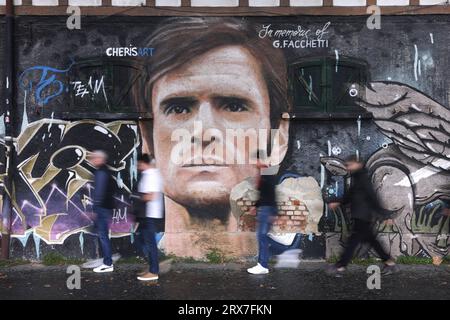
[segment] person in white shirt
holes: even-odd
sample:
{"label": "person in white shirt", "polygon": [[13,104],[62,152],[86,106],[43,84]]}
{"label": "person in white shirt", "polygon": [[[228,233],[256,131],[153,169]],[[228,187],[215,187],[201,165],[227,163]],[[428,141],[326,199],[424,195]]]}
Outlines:
{"label": "person in white shirt", "polygon": [[158,250],[155,236],[156,234],[157,227],[163,217],[163,203],[162,182],[159,170],[155,168],[154,159],[151,159],[148,154],[143,154],[138,157],[138,169],[141,173],[141,177],[138,186],[138,191],[141,195],[141,199],[146,203],[145,208],[145,218],[140,219],[140,223],[139,228],[143,241],[148,253],[149,270],[139,274],[137,279],[142,281],[157,280],[159,271]]}

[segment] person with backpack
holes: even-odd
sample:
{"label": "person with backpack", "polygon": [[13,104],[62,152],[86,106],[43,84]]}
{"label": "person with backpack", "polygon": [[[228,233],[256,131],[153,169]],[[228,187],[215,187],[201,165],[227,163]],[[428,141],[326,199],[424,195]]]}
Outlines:
{"label": "person with backpack", "polygon": [[144,205],[138,211],[143,210],[143,213],[134,213],[138,218],[139,226],[138,231],[142,240],[144,253],[148,255],[149,268],[138,275],[137,280],[144,281],[158,280],[159,276],[159,270],[158,251],[156,239],[156,234],[158,226],[163,218],[163,204],[162,181],[159,170],[155,168],[155,160],[151,158],[148,154],[143,154],[138,157],[138,169],[141,173],[141,177],[138,184],[138,191],[141,201]]}
{"label": "person with backpack", "polygon": [[91,153],[90,160],[91,164],[96,168],[94,175],[93,206],[93,210],[95,217],[94,222],[103,257],[103,264],[93,269],[94,272],[99,273],[112,272],[114,269],[112,258],[112,248],[109,236],[109,224],[113,214],[114,204],[114,200],[115,182],[110,171],[107,166],[108,155],[103,151],[97,150]]}

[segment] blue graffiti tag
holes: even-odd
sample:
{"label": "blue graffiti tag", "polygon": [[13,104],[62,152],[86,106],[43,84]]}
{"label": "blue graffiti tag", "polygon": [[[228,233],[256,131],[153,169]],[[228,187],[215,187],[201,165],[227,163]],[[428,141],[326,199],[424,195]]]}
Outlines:
{"label": "blue graffiti tag", "polygon": [[[35,89],[34,94],[36,102],[40,105],[45,105],[52,99],[56,97],[61,94],[64,90],[65,86],[61,81],[56,79],[56,74],[66,74],[76,62],[71,58],[71,63],[68,68],[64,69],[58,69],[46,66],[37,66],[31,67],[27,69],[20,75],[19,80],[19,85],[23,90],[32,91],[34,86]],[[26,83],[25,78],[26,75],[32,74],[35,72],[40,72],[40,76],[39,80],[35,86],[32,79]],[[43,95],[43,91],[47,88],[53,86],[56,90],[52,93],[46,94],[48,95]]]}

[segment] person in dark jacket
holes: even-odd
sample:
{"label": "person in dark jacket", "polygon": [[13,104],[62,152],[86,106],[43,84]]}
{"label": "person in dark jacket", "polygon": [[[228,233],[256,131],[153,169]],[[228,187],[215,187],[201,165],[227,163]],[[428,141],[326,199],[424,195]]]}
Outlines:
{"label": "person in dark jacket", "polygon": [[260,174],[257,178],[257,186],[259,193],[259,198],[255,205],[257,212],[257,219],[258,225],[257,229],[258,251],[258,261],[257,265],[246,270],[252,274],[265,274],[269,273],[268,265],[269,259],[269,245],[270,239],[268,235],[272,225],[273,221],[278,213],[275,193],[276,177],[271,171],[267,164],[265,164],[264,159],[261,159],[262,151],[258,151],[256,155],[257,164],[256,165],[260,172]]}
{"label": "person in dark jacket", "polygon": [[[386,220],[386,224],[392,224],[392,220],[387,218],[386,211],[380,205],[374,190],[367,171],[364,166],[364,163],[355,156],[347,158],[345,164],[347,169],[351,176],[351,185],[342,202],[344,204],[350,204],[353,229],[345,250],[333,269],[336,274],[340,274],[345,271],[346,267],[352,258],[355,250],[360,243],[369,243],[385,264],[383,271],[384,274],[389,274],[395,272],[395,263],[388,253],[384,249],[376,237],[375,224],[376,220]],[[332,202],[327,205],[331,209],[335,209],[342,203],[338,202]]]}
{"label": "person in dark jacket", "polygon": [[107,155],[104,151],[97,150],[92,153],[90,159],[91,164],[96,168],[94,176],[93,205],[93,209],[95,216],[95,226],[103,255],[103,264],[93,269],[93,271],[98,273],[111,272],[114,270],[112,259],[112,249],[109,237],[109,223],[113,213],[114,203],[114,181],[111,173],[106,164],[107,162]]}

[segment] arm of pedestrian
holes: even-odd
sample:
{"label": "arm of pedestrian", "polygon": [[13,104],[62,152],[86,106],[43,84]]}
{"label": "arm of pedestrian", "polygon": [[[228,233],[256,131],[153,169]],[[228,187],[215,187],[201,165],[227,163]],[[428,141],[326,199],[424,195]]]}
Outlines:
{"label": "arm of pedestrian", "polygon": [[141,199],[145,202],[153,201],[157,198],[157,194],[159,193],[156,192],[148,192],[150,193],[146,193],[141,196]]}
{"label": "arm of pedestrian", "polygon": [[327,204],[329,209],[330,209],[334,210],[338,208],[341,204],[340,202],[331,202]]}
{"label": "arm of pedestrian", "polygon": [[442,212],[442,215],[446,216],[450,216],[450,208],[444,208]]}

